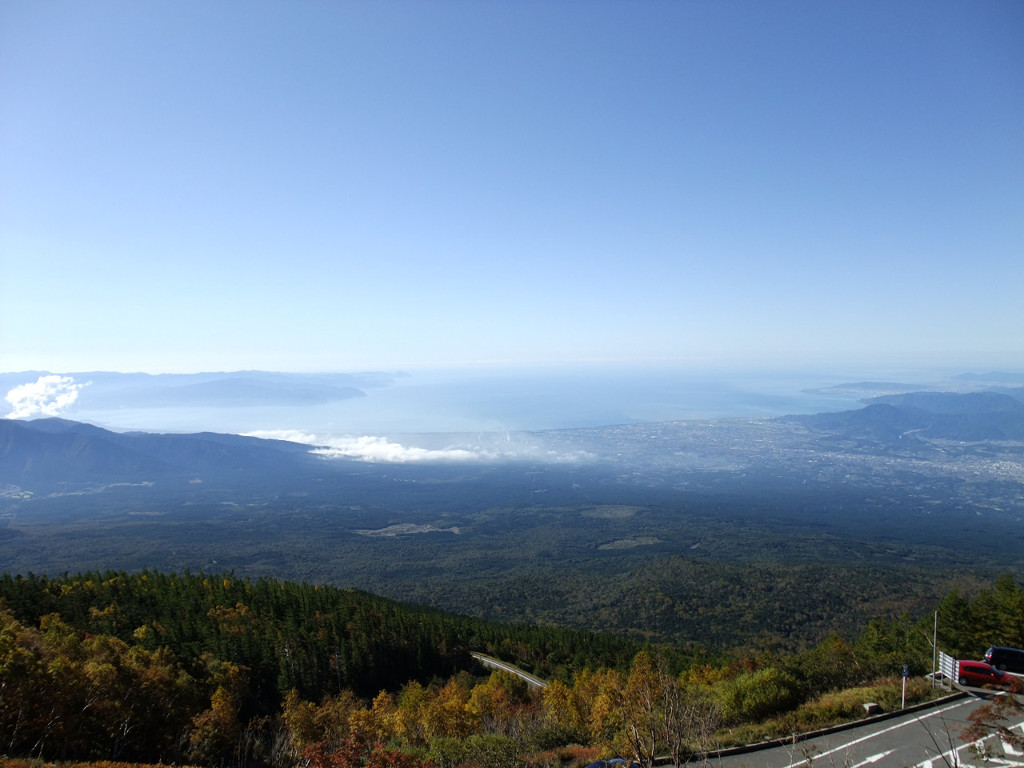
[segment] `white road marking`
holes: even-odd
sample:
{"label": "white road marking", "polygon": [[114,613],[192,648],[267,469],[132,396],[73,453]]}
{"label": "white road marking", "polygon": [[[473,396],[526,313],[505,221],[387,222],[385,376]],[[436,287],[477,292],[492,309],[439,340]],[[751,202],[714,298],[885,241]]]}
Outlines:
{"label": "white road marking", "polygon": [[[984,742],[995,737],[991,735],[983,739],[951,749],[934,758],[921,762],[912,768],[933,768],[933,763],[940,760],[947,766],[952,767],[970,765],[970,760],[962,759],[957,753],[963,750],[973,750],[974,754],[983,754]],[[988,756],[981,761],[987,764],[1005,766],[1009,768],[1024,768],[1024,762],[1010,760],[993,756]],[[1023,756],[1024,752],[1017,751],[1013,746],[1000,740],[1005,754],[1012,757]],[[1024,721],[1008,727],[1012,730],[1024,728]]]}
{"label": "white road marking", "polygon": [[945,752],[933,758],[923,761],[913,768],[932,768],[934,761],[940,761],[946,766],[952,768],[965,765],[965,762],[958,757],[957,753],[966,749],[982,749],[983,739],[969,744],[965,744]]}
{"label": "white road marking", "polygon": [[888,751],[871,756],[852,766],[849,768],[860,768],[866,765],[877,762],[893,753],[896,750],[890,750]]}
{"label": "white road marking", "polygon": [[[1024,751],[1019,750],[1013,745],[1005,741],[1002,741],[1003,748],[1005,753],[1015,757],[1020,756],[1024,756]],[[1024,733],[1024,722],[1014,725],[1010,730],[1016,728],[1021,729]]]}
{"label": "white road marking", "polygon": [[[884,729],[848,742],[829,750],[815,755],[815,760],[843,750],[847,750],[857,744],[867,741],[885,733],[892,732],[907,726],[918,724],[927,719],[974,702],[968,701],[961,701],[945,707],[934,710],[927,714],[889,727]],[[799,760],[782,768],[796,768],[807,765],[807,760]]]}

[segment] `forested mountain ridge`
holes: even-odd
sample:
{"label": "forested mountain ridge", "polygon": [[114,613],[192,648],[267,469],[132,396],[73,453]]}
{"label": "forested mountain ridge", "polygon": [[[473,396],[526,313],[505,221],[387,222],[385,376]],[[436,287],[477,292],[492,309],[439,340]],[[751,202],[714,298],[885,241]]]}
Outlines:
{"label": "forested mountain ridge", "polygon": [[170,575],[146,571],[136,574],[108,572],[53,578],[4,574],[0,581],[0,736],[8,753],[62,757],[125,757],[155,761],[190,755],[194,760],[222,762],[247,722],[257,729],[287,704],[333,700],[370,700],[379,693],[483,671],[469,651],[482,651],[514,662],[545,677],[570,681],[574,672],[587,668],[626,669],[638,646],[614,637],[542,627],[490,623],[398,603],[358,591],[266,580],[250,581],[227,575]]}
{"label": "forested mountain ridge", "polygon": [[[54,578],[0,577],[0,746],[7,754],[56,759],[114,759],[285,768],[301,762],[319,766],[418,766],[425,758],[442,765],[581,765],[600,753],[631,755],[645,765],[655,754],[703,752],[726,739],[752,740],[860,716],[864,695],[888,708],[899,707],[898,670],[907,663],[916,677],[930,670],[932,616],[871,621],[852,642],[834,635],[799,655],[769,653],[717,659],[681,654],[664,647],[638,647],[613,638],[548,628],[490,624],[397,604],[348,590],[263,580],[250,582],[223,575],[171,575],[149,572],[90,574]],[[1024,645],[1024,592],[1006,575],[975,595],[951,593],[937,606],[940,648],[963,658],[979,657],[988,643]],[[504,673],[482,674],[465,652],[474,647],[555,676],[539,691]],[[910,697],[927,696],[931,687],[922,678],[909,685]],[[637,743],[631,736],[641,727],[651,730],[651,742]],[[686,716],[669,708],[671,701],[689,702]],[[837,692],[850,685],[870,686],[845,697]]]}
{"label": "forested mountain ridge", "polygon": [[994,440],[1024,440],[1024,388],[998,392],[952,393],[934,392],[914,392],[879,396],[868,399],[866,407],[856,410],[787,418],[814,428],[852,436],[868,436],[886,442],[927,438],[974,442]]}
{"label": "forested mountain ridge", "polygon": [[635,643],[611,636],[551,627],[489,622],[398,602],[357,590],[265,579],[247,580],[228,575],[108,572],[56,577],[0,575],[0,599],[19,621],[35,623],[52,613],[80,631],[107,635],[148,648],[165,647],[183,658],[198,657],[201,648],[233,663],[273,673],[258,682],[269,701],[278,701],[292,688],[313,701],[346,689],[366,697],[414,679],[428,680],[474,666],[469,652],[479,651],[505,658],[545,677],[564,677],[582,666],[624,667],[637,649]]}

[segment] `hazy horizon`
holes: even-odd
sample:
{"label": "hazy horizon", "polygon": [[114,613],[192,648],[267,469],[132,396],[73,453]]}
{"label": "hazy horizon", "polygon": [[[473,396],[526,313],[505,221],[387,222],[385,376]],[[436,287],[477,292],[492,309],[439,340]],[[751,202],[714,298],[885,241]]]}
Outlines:
{"label": "hazy horizon", "polygon": [[[936,389],[967,391],[1005,381],[974,382],[933,371],[874,370],[859,376],[817,371],[744,370],[699,370],[670,367],[573,367],[389,373],[299,374],[272,372],[209,373],[168,377],[100,372],[0,374],[1,417],[14,418],[57,416],[84,421],[110,429],[179,432],[220,431],[292,439],[321,444],[356,438],[400,439],[406,443],[433,444],[428,435],[492,435],[663,422],[733,418],[764,418],[860,408],[863,398],[893,390]],[[1010,384],[1024,384],[1024,373],[1006,376]]]}

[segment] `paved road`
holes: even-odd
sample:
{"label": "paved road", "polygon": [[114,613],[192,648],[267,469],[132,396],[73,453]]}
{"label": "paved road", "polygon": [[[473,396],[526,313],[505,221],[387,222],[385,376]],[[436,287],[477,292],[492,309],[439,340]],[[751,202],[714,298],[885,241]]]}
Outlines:
{"label": "paved road", "polygon": [[[1024,755],[995,739],[976,745],[965,745],[959,736],[968,714],[985,702],[973,695],[933,708],[780,747],[712,759],[713,768],[862,768],[953,768],[975,766],[990,768],[1024,767]],[[989,749],[990,759],[979,758],[978,746]],[[1024,720],[1013,725],[1017,733],[1024,733]]]}
{"label": "paved road", "polygon": [[519,677],[525,681],[532,687],[544,688],[547,687],[547,683],[517,667],[486,655],[474,652],[471,655],[485,665],[492,668],[501,669]]}

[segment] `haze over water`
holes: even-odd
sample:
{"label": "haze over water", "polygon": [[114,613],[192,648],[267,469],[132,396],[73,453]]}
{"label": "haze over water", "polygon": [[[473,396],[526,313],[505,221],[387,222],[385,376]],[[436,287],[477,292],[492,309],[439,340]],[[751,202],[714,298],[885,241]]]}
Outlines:
{"label": "haze over water", "polygon": [[364,389],[366,396],[317,405],[134,408],[95,410],[76,408],[65,415],[117,430],[250,432],[260,430],[297,430],[324,435],[407,435],[425,433],[467,433],[553,430],[635,423],[714,418],[765,417],[855,408],[859,405],[854,395],[810,392],[845,380],[819,376],[788,374],[769,375],[694,373],[660,370],[589,370],[581,371],[489,371],[485,372],[447,371],[418,372],[398,377],[390,386]]}

